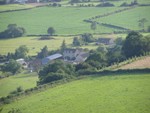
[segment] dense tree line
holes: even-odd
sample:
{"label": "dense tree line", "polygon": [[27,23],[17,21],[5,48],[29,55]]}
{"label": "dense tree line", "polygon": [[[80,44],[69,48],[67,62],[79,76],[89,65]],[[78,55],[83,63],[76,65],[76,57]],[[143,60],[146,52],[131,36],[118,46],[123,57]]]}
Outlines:
{"label": "dense tree line", "polygon": [[0,33],[0,39],[12,38],[19,37],[23,36],[26,32],[24,28],[22,27],[17,27],[17,25],[15,24],[9,24],[7,27],[7,29],[1,32]]}
{"label": "dense tree line", "polygon": [[67,64],[63,61],[59,60],[55,61],[53,62],[55,63],[51,63],[45,66],[44,67],[39,73],[39,80],[38,84],[42,84],[58,80],[66,78],[70,78],[73,77],[75,70],[74,66],[71,64]]}
{"label": "dense tree line", "polygon": [[141,34],[137,32],[132,31],[134,32],[130,32],[126,38],[126,39],[123,45],[122,50],[125,56],[128,58],[136,56],[144,55],[146,53],[150,52],[150,36],[144,36]]}

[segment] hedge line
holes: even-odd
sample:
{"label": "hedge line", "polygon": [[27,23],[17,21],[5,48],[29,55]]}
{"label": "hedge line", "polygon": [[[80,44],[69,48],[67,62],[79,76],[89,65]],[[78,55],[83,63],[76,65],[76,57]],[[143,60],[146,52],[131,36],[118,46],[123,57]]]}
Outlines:
{"label": "hedge line", "polygon": [[108,76],[112,75],[116,74],[114,75],[120,74],[118,75],[123,74],[121,75],[128,74],[135,74],[146,73],[150,73],[150,68],[146,69],[140,69],[124,70],[118,70],[114,71],[110,70],[105,70],[97,72],[93,71],[85,70],[87,71],[82,71],[82,73],[79,73],[83,75],[81,76],[79,76],[75,78],[67,79],[60,80],[48,83],[49,84],[40,85],[33,88],[27,89],[21,92],[17,92],[16,94],[11,94],[5,97],[1,97],[0,100],[0,105],[7,104],[8,104],[20,97],[23,96],[29,95],[33,93],[37,93],[42,91],[46,89],[56,87],[58,85],[64,84],[70,82],[74,80],[78,80],[87,77],[84,75],[91,76]]}

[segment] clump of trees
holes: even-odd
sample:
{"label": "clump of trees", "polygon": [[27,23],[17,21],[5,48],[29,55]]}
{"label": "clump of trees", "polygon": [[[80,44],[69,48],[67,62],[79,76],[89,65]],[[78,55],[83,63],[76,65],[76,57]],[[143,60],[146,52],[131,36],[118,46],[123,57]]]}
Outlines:
{"label": "clump of trees", "polygon": [[74,37],[73,39],[73,43],[72,41],[73,46],[76,46],[87,45],[87,44],[95,41],[95,39],[92,34],[88,33],[85,33],[83,34],[79,37]]}
{"label": "clump of trees", "polygon": [[28,56],[27,55],[29,51],[29,50],[26,45],[22,45],[18,47],[15,51],[15,53],[10,53],[10,51],[7,55],[7,59],[9,60],[10,59],[17,59],[22,58],[27,59]]}
{"label": "clump of trees", "polygon": [[48,52],[48,47],[46,46],[45,45],[37,55],[37,58],[41,59],[48,56],[49,50]]}
{"label": "clump of trees", "polygon": [[9,38],[21,37],[22,36],[26,33],[26,31],[23,27],[19,27],[15,24],[9,24],[7,27],[7,29],[1,32],[0,33],[0,39]]}
{"label": "clump of trees", "polygon": [[8,64],[3,65],[1,71],[4,72],[9,72],[13,74],[15,74],[21,72],[21,68],[22,70],[21,65],[22,64],[20,64],[16,61],[12,59],[7,63]]}
{"label": "clump of trees", "polygon": [[54,81],[63,79],[68,78],[69,78],[73,77],[75,70],[74,66],[72,64],[68,64],[63,61],[59,60],[55,61],[53,62],[55,63],[51,63],[45,66],[44,67],[43,69],[39,71],[39,80],[38,84],[42,84]]}
{"label": "clump of trees", "polygon": [[127,58],[131,58],[131,57],[143,55],[148,52],[150,52],[150,36],[144,36],[137,32],[133,31],[131,32],[130,32],[126,38],[122,48],[122,51]]}
{"label": "clump of trees", "polygon": [[126,3],[128,2],[124,2],[119,6],[123,7],[126,7],[138,5],[139,4],[137,0],[133,0],[133,2],[132,0],[130,4]]}

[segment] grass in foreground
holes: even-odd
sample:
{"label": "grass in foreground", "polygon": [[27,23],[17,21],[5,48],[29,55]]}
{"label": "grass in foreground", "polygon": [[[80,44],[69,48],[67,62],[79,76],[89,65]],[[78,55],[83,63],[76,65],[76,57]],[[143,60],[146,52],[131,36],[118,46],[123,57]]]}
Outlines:
{"label": "grass in foreground", "polygon": [[26,97],[15,101],[10,104],[2,106],[3,108],[4,113],[12,109],[10,108],[15,108],[19,109],[24,113],[149,113],[150,111],[149,107],[150,103],[150,95],[149,97],[150,89],[150,74],[135,75],[131,75],[129,74],[127,75],[108,76],[98,77],[99,76],[88,77],[84,79],[72,82],[52,88],[42,92],[30,95]]}
{"label": "grass in foreground", "polygon": [[6,96],[11,92],[15,90],[16,90],[16,88],[20,86],[24,89],[28,89],[36,86],[36,81],[38,81],[38,77],[36,73],[32,73],[26,74],[22,73],[17,75],[11,76],[7,78],[0,79],[0,97]]}

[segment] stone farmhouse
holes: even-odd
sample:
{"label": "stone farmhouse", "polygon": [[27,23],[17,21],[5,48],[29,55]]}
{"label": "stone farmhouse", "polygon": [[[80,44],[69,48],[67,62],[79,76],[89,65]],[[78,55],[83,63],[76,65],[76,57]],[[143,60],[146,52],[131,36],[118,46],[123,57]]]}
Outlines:
{"label": "stone farmhouse", "polygon": [[82,49],[65,49],[63,53],[64,62],[65,61],[67,61],[75,63],[80,63],[85,61],[89,55],[89,53],[88,52],[84,52],[84,50]]}

